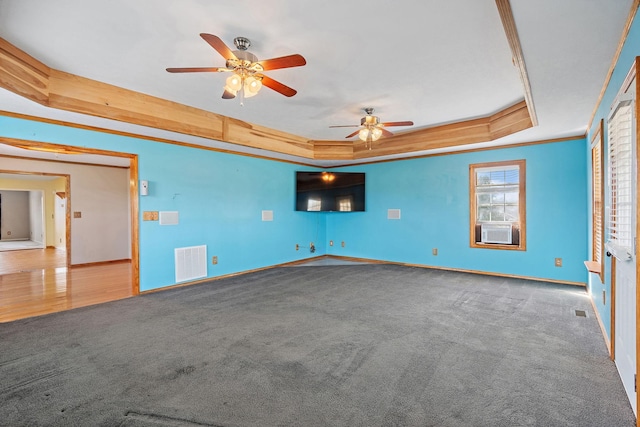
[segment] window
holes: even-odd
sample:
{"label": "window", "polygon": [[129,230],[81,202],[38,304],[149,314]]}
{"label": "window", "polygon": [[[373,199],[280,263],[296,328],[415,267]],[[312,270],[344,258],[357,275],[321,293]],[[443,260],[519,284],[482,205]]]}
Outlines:
{"label": "window", "polygon": [[352,211],[352,206],[353,196],[348,195],[350,196],[345,196],[337,197],[336,200],[336,204],[338,208],[337,210],[340,211],[348,212]]}
{"label": "window", "polygon": [[592,254],[591,259],[598,267],[593,271],[599,274],[601,282],[604,283],[604,246],[603,242],[604,238],[604,195],[603,172],[602,168],[603,160],[603,119],[600,124],[591,141],[592,145],[591,153],[592,157]]}
{"label": "window", "polygon": [[624,100],[618,104],[612,113],[608,122],[608,129],[609,147],[608,156],[610,199],[610,206],[608,226],[608,243],[611,247],[614,255],[626,258],[629,257],[621,254],[634,254],[633,239],[634,232],[633,227],[633,202],[634,198],[633,191],[634,160],[632,122],[633,105],[631,100]]}
{"label": "window", "polygon": [[321,201],[322,200],[318,199],[309,198],[307,202],[307,210],[310,211],[321,211]]}
{"label": "window", "polygon": [[478,164],[469,165],[470,175],[470,246],[478,248],[525,250],[525,160],[510,161]]}

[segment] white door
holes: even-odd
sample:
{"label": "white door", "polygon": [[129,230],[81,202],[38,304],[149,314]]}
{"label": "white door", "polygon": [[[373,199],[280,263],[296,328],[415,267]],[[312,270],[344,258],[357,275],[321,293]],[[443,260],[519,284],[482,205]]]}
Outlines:
{"label": "white door", "polygon": [[615,362],[625,389],[634,412],[637,416],[637,400],[635,383],[636,369],[636,201],[636,166],[634,97],[630,94],[622,94],[618,100],[609,118],[608,126],[609,142],[609,214],[609,236],[607,247],[616,259],[615,276]]}
{"label": "white door", "polygon": [[66,249],[66,193],[63,198],[63,196],[59,195],[54,192],[54,196],[55,205],[54,214],[55,222],[54,220],[55,236],[55,247],[59,249]]}
{"label": "white door", "polygon": [[637,399],[635,386],[636,364],[636,295],[635,272],[635,259],[624,261],[616,260],[616,290],[615,295],[616,299],[615,328],[615,362],[627,394],[635,414],[637,415]]}

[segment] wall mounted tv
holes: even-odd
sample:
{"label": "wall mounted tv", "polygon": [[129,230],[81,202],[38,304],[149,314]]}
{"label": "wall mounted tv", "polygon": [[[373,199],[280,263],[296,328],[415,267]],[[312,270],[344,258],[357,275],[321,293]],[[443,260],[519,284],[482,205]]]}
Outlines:
{"label": "wall mounted tv", "polygon": [[296,171],[296,211],[334,212],[360,212],[365,210],[365,174],[349,172],[320,172]]}

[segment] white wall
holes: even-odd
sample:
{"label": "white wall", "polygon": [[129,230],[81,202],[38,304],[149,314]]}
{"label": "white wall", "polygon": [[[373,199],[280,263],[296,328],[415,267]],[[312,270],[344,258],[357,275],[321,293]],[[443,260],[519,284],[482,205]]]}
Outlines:
{"label": "white wall", "polygon": [[56,225],[54,221],[54,215],[55,191],[65,191],[66,179],[62,177],[58,178],[52,176],[50,180],[33,179],[33,176],[25,175],[13,175],[9,176],[4,174],[0,181],[0,190],[10,189],[27,191],[34,190],[42,191],[44,195],[44,222],[43,226],[45,230],[45,245],[51,247],[55,246]]}
{"label": "white wall", "polygon": [[[122,168],[42,161],[23,159],[3,158],[2,162],[4,171],[27,172],[41,172],[53,174],[70,175],[70,191],[66,200],[71,209],[71,265],[126,259],[131,259],[129,180],[129,170]],[[51,212],[47,214],[47,230],[51,221],[51,230],[55,230],[55,203],[52,192],[47,191],[52,199]],[[47,245],[55,246],[55,233],[49,238],[49,232],[47,232]],[[73,212],[81,212],[81,218],[73,218]]]}
{"label": "white wall", "polygon": [[[66,247],[66,197],[59,197],[54,190],[52,195],[54,203],[54,210],[53,214],[55,231],[54,229],[54,239],[53,246],[59,249],[65,249]],[[64,182],[61,183],[61,188],[56,191],[60,192],[64,192]],[[60,178],[63,182],[64,179]]]}
{"label": "white wall", "polygon": [[2,213],[0,223],[1,240],[25,240],[30,238],[29,209],[29,192],[25,191],[20,191],[2,190],[0,194],[2,198]]}
{"label": "white wall", "polygon": [[31,240],[37,243],[44,244],[45,236],[43,220],[44,199],[43,191],[40,190],[36,191],[29,191],[29,227],[30,231],[29,235]]}

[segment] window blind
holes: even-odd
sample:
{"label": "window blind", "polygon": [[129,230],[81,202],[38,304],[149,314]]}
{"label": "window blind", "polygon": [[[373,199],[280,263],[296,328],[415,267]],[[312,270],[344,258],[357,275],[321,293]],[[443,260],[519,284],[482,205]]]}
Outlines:
{"label": "window blind", "polygon": [[619,103],[610,117],[608,124],[609,148],[608,155],[610,198],[610,211],[608,225],[608,237],[610,242],[629,253],[633,253],[633,237],[634,233],[633,226],[633,173],[634,175],[632,120],[633,116],[632,101],[628,100]]}
{"label": "window blind", "polygon": [[602,265],[603,243],[603,220],[602,216],[603,208],[603,202],[602,198],[603,190],[602,159],[602,146],[601,133],[596,134],[596,142],[592,150],[592,183],[593,193],[592,197],[593,203],[592,207],[593,215],[593,222],[592,236],[593,240],[592,255],[592,260]]}

